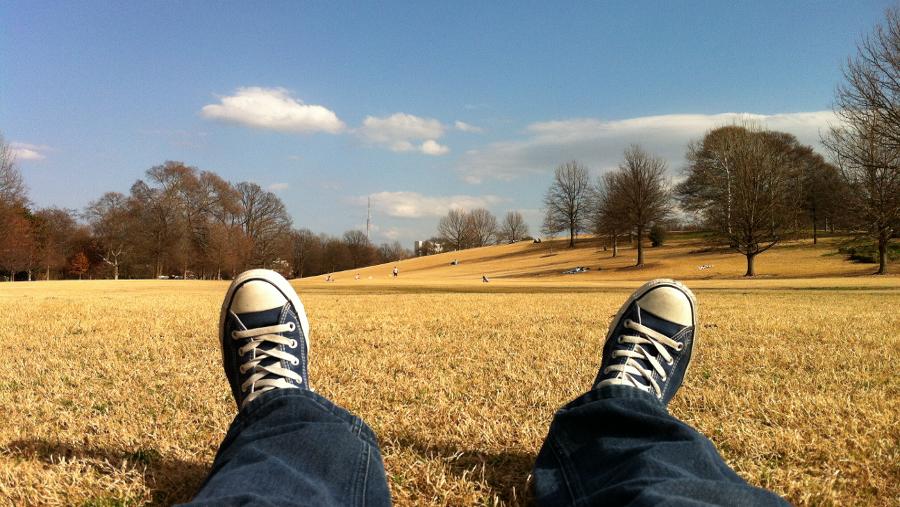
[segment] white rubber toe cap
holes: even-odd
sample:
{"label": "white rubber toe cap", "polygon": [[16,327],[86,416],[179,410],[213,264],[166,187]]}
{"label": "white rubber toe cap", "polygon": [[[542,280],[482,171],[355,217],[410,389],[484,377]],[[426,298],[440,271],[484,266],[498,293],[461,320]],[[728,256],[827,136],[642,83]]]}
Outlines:
{"label": "white rubber toe cap", "polygon": [[660,286],[652,289],[637,301],[638,306],[643,310],[653,314],[658,317],[682,326],[694,326],[694,317],[692,304],[687,294],[674,287],[668,286]]}
{"label": "white rubber toe cap", "polygon": [[273,285],[263,280],[252,280],[242,285],[234,295],[230,308],[232,312],[238,314],[262,311],[283,307],[288,301],[286,297]]}

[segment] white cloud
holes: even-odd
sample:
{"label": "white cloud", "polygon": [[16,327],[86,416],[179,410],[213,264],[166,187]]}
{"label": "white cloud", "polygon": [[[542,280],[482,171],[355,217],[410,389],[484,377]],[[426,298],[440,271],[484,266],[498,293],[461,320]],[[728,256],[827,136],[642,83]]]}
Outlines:
{"label": "white cloud", "polygon": [[683,166],[686,147],[689,141],[700,138],[707,130],[736,122],[749,121],[770,129],[784,131],[794,134],[800,142],[821,149],[819,135],[837,121],[832,111],[819,111],[768,115],[738,113],[665,115],[606,121],[594,118],[571,119],[533,123],[525,129],[528,135],[525,139],[492,143],[484,148],[467,152],[458,167],[464,179],[471,183],[478,183],[488,179],[510,180],[523,175],[550,172],[556,165],[575,158],[593,169],[602,171],[616,166],[621,160],[624,149],[631,144],[638,143],[651,152],[665,158],[673,175]]}
{"label": "white cloud", "polygon": [[42,160],[46,158],[46,154],[45,152],[51,149],[45,145],[40,145],[18,142],[11,142],[9,145],[12,153],[17,160]]}
{"label": "white cloud", "polygon": [[433,156],[443,155],[449,152],[449,148],[434,141],[429,139],[422,143],[419,148],[422,153],[429,155],[435,155]]}
{"label": "white cloud", "polygon": [[468,195],[438,196],[429,196],[414,192],[382,192],[360,197],[354,199],[355,204],[365,206],[367,202],[367,197],[371,197],[372,209],[391,217],[406,218],[438,217],[444,215],[451,209],[471,209],[481,207],[486,207],[503,202],[503,198],[493,195],[472,196]]}
{"label": "white cloud", "polygon": [[273,183],[268,186],[268,190],[274,192],[278,192],[289,189],[289,184],[285,182],[279,182],[277,183]]}
{"label": "white cloud", "polygon": [[456,129],[463,132],[472,133],[479,133],[484,132],[482,128],[472,125],[462,121],[457,120],[454,125]]}
{"label": "white cloud", "polygon": [[368,143],[385,147],[396,152],[418,151],[430,155],[443,155],[449,152],[449,148],[438,144],[437,140],[444,135],[445,127],[441,122],[435,119],[425,118],[403,113],[396,113],[390,116],[382,118],[370,116],[365,117],[362,125],[357,131],[358,135]]}
{"label": "white cloud", "polygon": [[220,104],[212,104],[204,106],[201,111],[201,115],[207,118],[229,122],[257,128],[288,132],[298,132],[305,133],[318,132],[337,133],[343,130],[345,126],[335,113],[323,106],[306,104],[295,98],[286,90],[282,88],[243,87],[238,89],[234,95],[221,97]]}

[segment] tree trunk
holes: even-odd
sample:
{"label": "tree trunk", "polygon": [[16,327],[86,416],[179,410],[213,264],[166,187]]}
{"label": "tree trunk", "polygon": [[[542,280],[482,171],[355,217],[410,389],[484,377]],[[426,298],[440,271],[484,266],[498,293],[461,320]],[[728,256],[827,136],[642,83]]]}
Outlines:
{"label": "tree trunk", "polygon": [[812,216],[813,238],[813,244],[816,245],[817,243],[817,221],[815,212],[814,210]]}
{"label": "tree trunk", "polygon": [[116,261],[114,265],[113,263],[114,273],[114,280],[118,280],[119,278],[119,270],[118,261]]}
{"label": "tree trunk", "polygon": [[887,270],[887,249],[888,237],[883,234],[879,238],[878,242],[879,260],[879,266],[878,270],[875,274],[881,275],[886,274]]}
{"label": "tree trunk", "polygon": [[575,230],[574,226],[570,226],[570,238],[569,247],[574,247],[575,245]]}
{"label": "tree trunk", "polygon": [[613,258],[617,257],[618,253],[617,238],[618,235],[614,232],[612,235],[612,256]]}
{"label": "tree trunk", "polygon": [[643,229],[638,227],[637,234],[637,259],[636,266],[639,267],[643,266],[644,262],[643,247],[642,243]]}
{"label": "tree trunk", "polygon": [[756,253],[751,254],[745,254],[747,259],[747,270],[744,276],[747,277],[751,277],[755,276],[755,264],[754,264]]}

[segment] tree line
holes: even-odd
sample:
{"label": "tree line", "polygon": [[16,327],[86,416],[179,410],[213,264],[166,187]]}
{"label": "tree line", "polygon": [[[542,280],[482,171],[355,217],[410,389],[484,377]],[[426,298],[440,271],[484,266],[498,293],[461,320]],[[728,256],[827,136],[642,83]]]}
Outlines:
{"label": "tree line", "polygon": [[340,237],[318,234],[304,228],[293,228],[292,221],[280,197],[252,182],[230,183],[213,172],[170,161],[147,170],[144,178],[134,182],[128,194],[108,191],[79,211],[54,207],[37,209],[32,206],[11,148],[0,138],[0,277],[7,279],[53,279],[90,276],[105,278],[229,278],[248,268],[263,267],[277,270],[288,276],[301,277],[395,261],[412,255],[397,242],[374,246],[362,231],[350,230]]}

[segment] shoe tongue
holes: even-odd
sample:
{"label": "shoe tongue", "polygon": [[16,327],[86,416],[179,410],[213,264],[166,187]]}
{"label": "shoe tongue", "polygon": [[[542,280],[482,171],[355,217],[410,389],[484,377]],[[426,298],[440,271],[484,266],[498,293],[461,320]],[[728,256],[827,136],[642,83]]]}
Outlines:
{"label": "shoe tongue", "polygon": [[[236,314],[247,330],[251,329],[277,325],[279,324],[283,308],[274,308],[272,309],[255,312],[251,312]],[[259,366],[269,366],[276,365],[281,361],[273,356],[260,361]],[[272,345],[266,345],[261,348],[268,348]],[[255,352],[253,358],[257,357],[258,352]]]}
{"label": "shoe tongue", "polygon": [[672,337],[684,328],[682,326],[658,317],[642,309],[640,311],[640,317],[638,321],[642,324],[668,337]]}
{"label": "shoe tongue", "polygon": [[[684,327],[660,318],[642,309],[633,308],[630,317],[632,320],[663,334],[669,337],[673,336]],[[648,360],[632,358],[631,360],[637,363],[643,369],[653,371],[652,366]],[[649,344],[646,344],[641,347],[652,355],[656,356],[656,348]],[[636,381],[649,388],[649,384],[645,378],[641,376],[632,376]],[[644,335],[635,330],[624,328],[623,334]]]}
{"label": "shoe tongue", "polygon": [[255,312],[250,312],[238,314],[237,315],[239,319],[246,329],[252,329],[275,325],[279,324],[282,311],[282,307]]}

